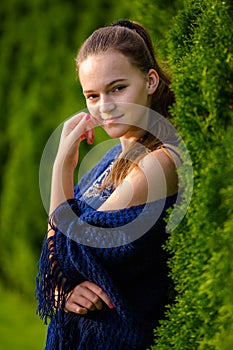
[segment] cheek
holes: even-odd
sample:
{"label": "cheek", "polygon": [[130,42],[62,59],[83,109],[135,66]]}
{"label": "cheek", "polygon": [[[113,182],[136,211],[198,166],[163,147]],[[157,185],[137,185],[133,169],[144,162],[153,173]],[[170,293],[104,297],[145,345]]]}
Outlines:
{"label": "cheek", "polygon": [[137,96],[139,96],[139,100],[140,99],[143,101],[147,101],[148,97],[148,96],[147,92],[145,88],[142,88],[140,94]]}
{"label": "cheek", "polygon": [[128,97],[129,99],[130,100],[135,103],[142,104],[146,103],[148,96],[146,90],[144,86],[140,86],[142,87],[138,89],[133,91],[132,92]]}
{"label": "cheek", "polygon": [[98,107],[87,103],[87,107],[89,111],[89,112],[93,117],[98,118],[100,116],[99,113],[99,109]]}

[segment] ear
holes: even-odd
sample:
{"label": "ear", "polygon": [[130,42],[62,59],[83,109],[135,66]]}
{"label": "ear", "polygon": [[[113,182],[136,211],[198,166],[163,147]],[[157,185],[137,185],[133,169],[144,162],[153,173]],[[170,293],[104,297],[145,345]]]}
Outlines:
{"label": "ear", "polygon": [[150,69],[147,75],[147,89],[148,95],[149,95],[153,94],[156,90],[158,86],[159,82],[159,76],[156,70],[154,69]]}

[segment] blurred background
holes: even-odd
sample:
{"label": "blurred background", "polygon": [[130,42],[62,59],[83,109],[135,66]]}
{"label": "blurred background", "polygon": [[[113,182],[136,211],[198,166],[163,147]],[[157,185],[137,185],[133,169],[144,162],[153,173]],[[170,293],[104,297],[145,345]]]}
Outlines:
{"label": "blurred background", "polygon": [[[0,4],[0,104],[1,108],[0,127],[0,270],[0,348],[6,350],[38,350],[44,347],[46,328],[36,314],[36,301],[34,295],[37,266],[43,239],[46,233],[47,215],[40,197],[39,178],[40,159],[46,143],[52,132],[67,118],[86,107],[77,78],[74,59],[80,45],[92,31],[113,21],[124,18],[136,20],[147,26],[152,35],[159,60],[166,60],[166,35],[178,10],[182,7],[182,0],[159,0],[155,2],[142,0],[49,0],[3,0]],[[103,131],[98,130],[95,137],[95,144],[108,138]],[[87,152],[88,146],[83,142],[81,153],[81,158]]]}

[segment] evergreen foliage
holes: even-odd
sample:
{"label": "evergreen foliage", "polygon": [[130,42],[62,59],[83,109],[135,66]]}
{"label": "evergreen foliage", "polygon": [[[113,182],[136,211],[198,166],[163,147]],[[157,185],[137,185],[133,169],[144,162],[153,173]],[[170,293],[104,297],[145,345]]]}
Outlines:
{"label": "evergreen foliage", "polygon": [[167,35],[173,23],[174,17],[181,8],[183,8],[183,0],[158,0],[154,1],[150,0],[133,0],[130,2],[126,2],[130,8],[130,17],[135,20],[143,24],[149,31],[151,35],[155,50],[156,58],[160,61],[166,61],[168,52],[167,49]]}
{"label": "evergreen foliage", "polygon": [[[191,204],[184,220],[172,234],[167,247],[174,257],[170,260],[171,272],[177,294],[175,303],[168,309],[167,318],[155,332],[155,344],[151,349],[162,350],[231,350],[233,346],[233,305],[232,301],[233,279],[233,185],[232,181],[233,165],[232,159],[233,149],[233,111],[233,42],[232,37],[233,5],[231,0],[188,0],[184,2],[184,7],[174,19],[178,10],[183,7],[183,0],[134,0],[130,1],[96,0],[83,1],[9,0],[0,4],[0,77],[1,81],[0,90],[1,115],[0,124],[0,194],[0,281],[19,291],[33,297],[34,281],[43,234],[46,230],[47,215],[41,203],[38,180],[40,158],[46,142],[52,131],[66,118],[85,107],[84,100],[76,78],[74,58],[80,44],[95,28],[121,18],[130,18],[139,21],[150,29],[159,58],[163,59],[168,55],[176,101],[173,111],[173,120],[184,140],[192,158],[194,174],[194,190]],[[107,137],[99,130],[96,135],[96,143]],[[89,148],[84,143],[81,155]],[[180,174],[185,177],[185,166]],[[169,36],[166,40],[169,27]]]}
{"label": "evergreen foliage", "polygon": [[[85,108],[85,103],[76,75],[74,58],[80,45],[93,30],[114,20],[115,2],[103,0],[76,1],[72,0],[65,1],[59,0],[48,1],[44,0],[10,0],[1,2],[0,7],[0,62],[0,77],[1,81],[0,92],[1,115],[0,126],[0,145],[1,149],[0,160],[1,175],[0,180],[0,237],[1,241],[0,250],[0,280],[17,290],[28,294],[33,298],[34,283],[38,259],[41,247],[42,238],[46,232],[47,215],[41,202],[39,187],[39,166],[43,149],[50,135],[57,126],[71,115]],[[107,136],[99,131],[96,136],[96,142]],[[89,147],[83,142],[81,157]]]}
{"label": "evergreen foliage", "polygon": [[167,249],[174,255],[170,261],[171,273],[177,292],[176,301],[168,310],[167,318],[155,332],[156,344],[152,349],[161,350],[175,349],[180,350],[229,350],[233,348],[233,309],[232,296],[233,274],[233,222],[232,218],[233,192],[232,174],[233,170],[232,154],[233,144],[232,138],[233,132],[233,38],[232,34],[233,20],[233,5],[231,1],[205,0],[188,0],[176,18],[175,23],[169,34],[169,42],[170,64],[172,76],[172,86],[176,96],[176,103],[173,109],[174,121],[187,145],[193,162],[194,176],[194,190],[191,204],[184,220],[172,234]]}

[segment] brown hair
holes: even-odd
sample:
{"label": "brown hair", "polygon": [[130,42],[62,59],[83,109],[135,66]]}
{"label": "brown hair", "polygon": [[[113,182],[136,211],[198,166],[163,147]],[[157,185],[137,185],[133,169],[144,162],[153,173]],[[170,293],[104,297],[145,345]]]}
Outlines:
{"label": "brown hair", "polygon": [[[78,69],[80,64],[89,57],[111,50],[119,52],[130,59],[131,63],[145,74],[152,68],[156,70],[159,76],[159,84],[151,99],[151,108],[165,117],[169,117],[169,107],[174,101],[174,95],[169,87],[170,81],[168,77],[159,65],[155,57],[152,42],[149,33],[141,24],[126,20],[121,20],[102,28],[96,30],[84,43],[80,49],[76,59]],[[139,160],[145,155],[145,150],[152,151],[162,146],[162,141],[147,131],[144,136],[138,140],[135,144],[130,146],[128,150],[115,161],[113,168],[111,172],[104,183],[104,187],[111,184],[116,187],[136,165]]]}

